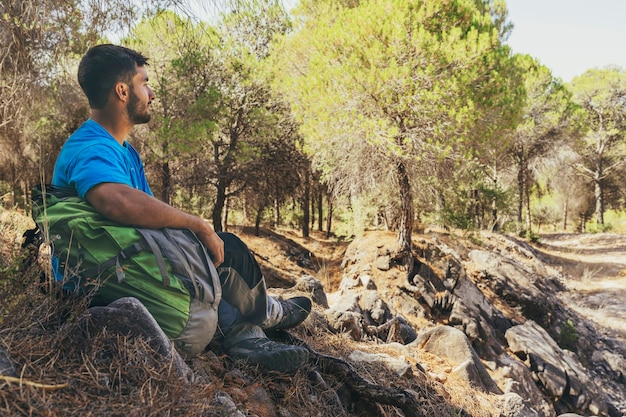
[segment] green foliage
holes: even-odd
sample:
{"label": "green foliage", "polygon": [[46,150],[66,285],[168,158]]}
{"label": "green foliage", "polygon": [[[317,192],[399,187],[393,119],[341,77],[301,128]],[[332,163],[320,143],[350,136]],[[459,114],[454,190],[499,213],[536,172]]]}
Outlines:
{"label": "green foliage", "polygon": [[536,199],[533,203],[531,209],[531,213],[534,222],[537,227],[538,231],[541,231],[542,226],[546,225],[551,226],[552,230],[550,231],[556,231],[557,225],[562,219],[562,208],[557,205],[553,196],[549,194],[545,194],[542,198]]}
{"label": "green foliage", "polygon": [[606,224],[612,225],[611,231],[615,233],[622,234],[626,234],[626,210],[608,210],[605,214],[605,220]]}
{"label": "green foliage", "polygon": [[[438,177],[431,180],[430,186],[434,198],[439,198],[438,205],[424,206],[424,210],[432,211],[438,223],[447,226],[466,230],[477,229],[488,229],[501,228],[510,216],[511,207],[514,196],[514,191],[493,180],[485,172],[482,165],[475,162],[471,163],[459,163],[452,168],[448,167]],[[426,199],[433,199],[428,195],[424,195]]]}
{"label": "green foliage", "polygon": [[21,268],[27,254],[22,254],[22,255],[14,257],[8,260],[0,259],[0,294],[7,294],[11,293],[11,288],[12,288],[23,279],[21,272]]}
{"label": "green foliage", "polygon": [[[621,68],[592,69],[565,86],[532,56],[514,55],[504,43],[508,30],[505,1],[303,0],[292,21],[280,2],[244,0],[212,26],[162,9],[163,1],[121,4],[121,0],[111,0],[106,8],[91,7],[96,1],[31,4],[31,15],[15,0],[10,0],[4,16],[0,16],[0,34],[10,41],[0,54],[1,125],[0,134],[0,193],[6,206],[27,205],[28,187],[43,180],[49,182],[55,158],[63,141],[89,114],[73,73],[83,50],[103,40],[107,31],[124,28],[122,43],[150,56],[149,77],[157,96],[150,125],[134,130],[155,195],[180,207],[208,215],[214,201],[239,195],[254,209],[299,198],[308,162],[300,151],[305,150],[331,191],[353,205],[334,208],[347,225],[336,224],[346,236],[377,225],[373,219],[383,211],[392,229],[401,225],[402,198],[410,198],[419,218],[429,216],[443,225],[470,229],[508,226],[513,217],[515,176],[523,179],[518,200],[527,203],[525,192],[530,193],[532,226],[556,225],[564,207],[569,209],[568,227],[593,206],[593,181],[603,189],[603,207],[623,208],[623,163],[626,147],[623,100],[626,76]],[[588,231],[625,231],[624,221],[607,215],[607,220],[589,222]],[[533,195],[535,182],[547,183],[553,193],[546,201]],[[549,174],[536,167],[577,151]],[[409,173],[410,193],[400,189],[400,165]]]}
{"label": "green foliage", "polygon": [[518,236],[527,239],[533,243],[537,243],[541,240],[538,234],[531,230],[526,229],[522,229],[518,234]]}
{"label": "green foliage", "polygon": [[[515,61],[520,78],[524,83],[524,88],[526,97],[521,110],[522,118],[513,130],[507,133],[508,138],[507,146],[499,150],[500,155],[494,154],[494,161],[499,162],[500,158],[505,158],[513,163],[515,167],[519,205],[517,215],[518,222],[523,219],[523,206],[530,205],[529,199],[536,177],[536,172],[533,168],[541,162],[554,157],[552,150],[559,149],[565,143],[578,135],[575,119],[576,108],[571,101],[571,94],[565,87],[559,79],[553,77],[549,69],[539,63],[536,59],[526,55],[515,55]],[[527,218],[526,227],[530,227],[531,223]],[[530,211],[532,207],[525,207]]]}
{"label": "green foliage", "polygon": [[589,179],[595,185],[596,207],[596,223],[604,224],[605,196],[605,184],[619,174],[618,169],[626,155],[626,112],[624,108],[624,97],[626,93],[626,70],[618,67],[608,67],[601,69],[592,69],[573,79],[570,85],[575,102],[580,106],[582,122],[585,128],[585,134],[575,143],[575,148],[581,156],[581,161],[577,166],[579,173]]}
{"label": "green foliage", "polygon": [[[248,203],[260,208],[293,193],[299,182],[298,171],[303,159],[296,148],[297,137],[289,111],[279,98],[270,94],[265,76],[260,47],[269,41],[273,31],[287,30],[288,22],[276,3],[259,2],[249,4],[214,27],[182,18],[171,12],[163,12],[137,26],[128,42],[130,46],[144,51],[151,58],[149,71],[157,99],[153,104],[153,117],[147,137],[144,155],[155,191],[163,200],[212,217],[215,228],[219,230],[226,199],[245,192]],[[212,208],[208,210],[204,200],[195,195],[200,192],[206,196],[207,185],[214,187]]]}
{"label": "green foliage", "polygon": [[613,226],[610,222],[606,222],[603,224],[599,224],[595,221],[591,221],[586,224],[586,232],[589,233],[595,234],[596,233],[607,233],[612,231],[613,230]]}
{"label": "green foliage", "polygon": [[351,198],[385,188],[396,192],[391,200],[412,200],[402,204],[405,211],[414,204],[408,190],[404,189],[405,172],[409,172],[409,187],[415,190],[430,182],[429,171],[445,160],[466,160],[481,149],[492,147],[485,142],[496,138],[494,126],[503,128],[511,124],[517,115],[516,105],[521,97],[516,77],[510,77],[512,66],[507,48],[502,46],[500,37],[505,31],[497,17],[503,11],[490,2],[450,2],[446,1],[414,2],[403,0],[378,0],[366,2],[305,2],[302,8],[301,30],[284,38],[273,54],[278,89],[289,98],[302,128],[306,149],[334,192]]}
{"label": "green foliage", "polygon": [[578,337],[578,333],[575,326],[574,322],[569,318],[565,323],[563,323],[560,330],[558,343],[560,347],[573,351],[577,350],[576,349],[576,344]]}

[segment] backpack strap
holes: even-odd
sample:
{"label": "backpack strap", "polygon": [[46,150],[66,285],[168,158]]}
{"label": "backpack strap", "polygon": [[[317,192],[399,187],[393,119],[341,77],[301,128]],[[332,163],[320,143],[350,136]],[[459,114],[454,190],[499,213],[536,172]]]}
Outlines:
{"label": "backpack strap", "polygon": [[[182,250],[177,245],[172,242],[172,237],[168,228],[162,229],[136,229],[151,246],[151,250],[154,252],[161,269],[160,259],[163,259],[163,253],[170,259],[170,263],[173,261],[178,267],[183,269],[185,275],[190,279],[182,281],[184,284],[190,281],[197,296],[200,294],[200,290],[195,280],[195,276],[187,258]],[[167,280],[169,286],[169,274]],[[191,293],[191,287],[187,288]],[[165,268],[165,262],[162,267]],[[165,283],[165,277],[163,282]]]}
{"label": "backpack strap", "polygon": [[136,229],[142,235],[150,250],[154,255],[162,277],[162,281],[165,286],[170,286],[170,277],[161,250],[158,245],[152,234],[148,233],[149,229]]}
{"label": "backpack strap", "polygon": [[[95,268],[89,269],[79,274],[86,277],[95,276],[99,276],[107,269],[115,264],[118,283],[120,283],[126,278],[120,263],[120,259],[124,260],[146,249],[141,243],[136,243],[118,252],[114,257],[113,257],[102,263]],[[161,257],[161,260],[165,268],[164,262]],[[168,277],[168,286],[169,284],[169,275]],[[159,268],[161,268],[161,264],[159,264]]]}

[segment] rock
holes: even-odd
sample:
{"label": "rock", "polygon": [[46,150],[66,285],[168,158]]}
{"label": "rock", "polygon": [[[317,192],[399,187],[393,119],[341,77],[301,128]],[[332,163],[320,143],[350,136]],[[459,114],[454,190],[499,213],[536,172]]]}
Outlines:
{"label": "rock", "polygon": [[510,307],[519,309],[524,317],[535,321],[545,326],[549,325],[548,320],[556,304],[553,296],[557,289],[543,291],[535,285],[538,272],[532,269],[527,265],[522,263],[511,257],[504,256],[497,253],[477,250],[471,250],[469,255],[474,276],[479,277],[479,282],[490,288],[496,295],[505,300]]}
{"label": "rock", "polygon": [[211,404],[217,408],[214,410],[212,410],[212,415],[215,415],[217,417],[245,417],[244,413],[238,409],[233,400],[227,393],[223,392],[217,392],[211,400]]}
{"label": "rock", "polygon": [[[451,236],[446,237],[446,243],[456,246],[452,249],[435,236],[429,239],[422,239],[413,247],[416,258],[412,270],[404,270],[384,244],[375,249],[372,240],[355,240],[346,251],[344,277],[337,299],[342,299],[345,307],[352,304],[351,311],[363,314],[364,330],[368,337],[378,337],[382,342],[396,341],[403,344],[403,339],[396,336],[395,329],[368,315],[367,311],[376,311],[376,291],[387,306],[391,319],[401,316],[410,317],[413,325],[420,322],[413,319],[423,318],[431,322],[448,324],[464,333],[475,356],[483,361],[457,357],[454,363],[454,372],[478,386],[484,375],[488,375],[487,386],[495,384],[484,367],[485,362],[492,364],[490,368],[498,380],[499,388],[511,394],[509,410],[518,410],[513,406],[520,397],[528,409],[522,412],[543,417],[554,417],[559,413],[575,411],[585,415],[605,415],[608,407],[611,417],[618,416],[624,399],[621,355],[626,358],[622,350],[601,338],[591,323],[581,319],[561,301],[559,293],[566,289],[561,282],[564,278],[558,271],[539,259],[540,254],[531,246],[512,237],[490,234],[486,238],[481,235],[483,251],[463,246]],[[580,366],[573,366],[585,377],[572,377],[550,361],[537,360],[537,353],[530,353],[520,360],[508,350],[505,335],[512,327],[526,322],[530,318],[556,340],[562,332],[563,323],[574,322],[577,336],[571,347],[593,367],[588,372],[574,354],[562,351],[563,361],[575,361]],[[542,371],[552,382],[540,382],[537,371],[528,366],[533,360],[542,363]],[[580,380],[592,380],[590,374],[602,385],[604,393],[596,387],[588,387]],[[362,298],[368,284],[362,277],[377,280],[366,300]],[[385,271],[384,256],[390,256],[390,269]],[[406,346],[419,346],[420,333],[417,340]],[[563,392],[560,397],[555,395],[560,386]],[[550,390],[543,384],[553,384]],[[473,368],[477,362],[481,367]]]}
{"label": "rock", "polygon": [[0,348],[0,375],[15,377],[18,376],[15,370],[14,365],[8,353],[4,349]]}
{"label": "rock", "polygon": [[557,399],[560,404],[558,408],[564,408],[568,410],[585,413],[590,412],[594,415],[608,415],[607,405],[599,389],[575,355],[570,352],[563,351],[543,328],[533,321],[529,320],[525,324],[515,326],[508,330],[505,336],[510,348],[528,367],[547,395]]}
{"label": "rock", "polygon": [[386,339],[386,343],[396,342],[404,345],[412,342],[417,338],[417,334],[414,328],[409,325],[403,317],[399,316],[393,319]]}
{"label": "rock", "polygon": [[390,314],[388,306],[381,298],[378,292],[374,290],[367,290],[360,293],[358,300],[359,306],[369,324],[381,325],[389,320]]}
{"label": "rock", "polygon": [[449,326],[439,326],[419,333],[416,339],[410,345],[427,351],[434,354],[445,357],[453,363],[457,365],[455,372],[467,380],[473,386],[481,391],[498,394],[503,394],[497,386],[476,354],[465,334],[461,331]]}
{"label": "rock", "polygon": [[269,395],[265,389],[258,385],[247,385],[244,389],[246,393],[246,401],[244,401],[245,408],[249,410],[254,410],[254,413],[259,417],[273,417],[277,415],[277,409]]}
{"label": "rock", "polygon": [[386,354],[378,353],[368,353],[356,350],[349,355],[349,359],[354,362],[375,363],[382,364],[395,373],[400,377],[404,376],[411,368],[411,366],[403,357],[396,358]]}
{"label": "rock", "polygon": [[90,307],[79,317],[76,336],[78,338],[85,337],[85,344],[91,333],[99,332],[102,328],[106,328],[109,333],[124,335],[131,335],[145,338],[152,348],[163,356],[165,361],[171,361],[173,368],[178,375],[188,382],[192,382],[194,378],[193,372],[174,348],[171,342],[159,326],[154,318],[140,301],[130,296],[116,300],[107,306]]}
{"label": "rock", "polygon": [[386,343],[397,343],[405,345],[413,341],[417,336],[415,329],[409,325],[403,317],[397,316],[378,326],[369,325],[364,327],[366,334],[371,337],[375,337]]}
{"label": "rock", "polygon": [[329,327],[335,332],[340,333],[347,332],[354,341],[360,341],[364,332],[362,324],[362,318],[361,314],[355,312],[328,310],[325,315]]}
{"label": "rock", "polygon": [[328,301],[324,289],[323,285],[320,280],[310,275],[304,275],[298,279],[294,287],[294,289],[310,295],[313,301],[317,304],[325,308],[328,308]]}
{"label": "rock", "polygon": [[340,312],[353,312],[361,314],[362,313],[361,309],[359,305],[359,294],[354,291],[344,291],[346,292],[341,292],[335,297],[331,298],[330,310]]}
{"label": "rock", "polygon": [[515,358],[503,354],[498,361],[495,378],[505,393],[513,393],[518,395],[524,399],[526,405],[535,411],[541,417],[553,417],[556,415],[553,407],[545,399],[542,393],[537,386],[530,371],[525,364]]}
{"label": "rock", "polygon": [[507,393],[503,395],[502,404],[502,409],[499,417],[539,417],[538,413],[530,407],[529,407],[521,396],[515,393]]}
{"label": "rock", "polygon": [[603,360],[607,365],[610,370],[615,374],[617,380],[623,380],[626,376],[626,360],[620,354],[604,350],[600,351],[595,351],[591,359],[595,362],[599,362]]}
{"label": "rock", "polygon": [[376,259],[376,268],[377,268],[382,271],[388,271],[391,267],[391,257],[388,255],[384,255],[382,256],[378,256]]}
{"label": "rock", "polygon": [[339,289],[342,293],[350,290],[363,289],[376,289],[375,284],[369,275],[360,275],[355,278],[351,278],[345,275],[340,284]]}

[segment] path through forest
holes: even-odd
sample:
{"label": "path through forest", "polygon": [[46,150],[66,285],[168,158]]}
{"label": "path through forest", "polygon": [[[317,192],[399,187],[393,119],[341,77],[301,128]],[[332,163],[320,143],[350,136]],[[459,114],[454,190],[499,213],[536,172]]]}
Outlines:
{"label": "path through forest", "polygon": [[561,270],[566,278],[564,283],[568,290],[560,295],[569,307],[598,324],[601,331],[626,343],[626,235],[608,234],[553,234],[551,235],[542,235],[537,249],[542,253],[551,266]]}

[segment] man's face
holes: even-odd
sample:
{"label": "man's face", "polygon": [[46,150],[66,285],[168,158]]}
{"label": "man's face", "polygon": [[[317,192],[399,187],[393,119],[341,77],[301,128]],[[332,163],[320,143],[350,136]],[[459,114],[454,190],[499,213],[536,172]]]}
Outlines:
{"label": "man's face", "polygon": [[151,117],[149,108],[151,103],[155,96],[148,83],[148,76],[145,67],[137,67],[137,72],[133,78],[133,81],[130,90],[129,100],[127,110],[129,121],[134,124],[140,124],[147,123]]}

